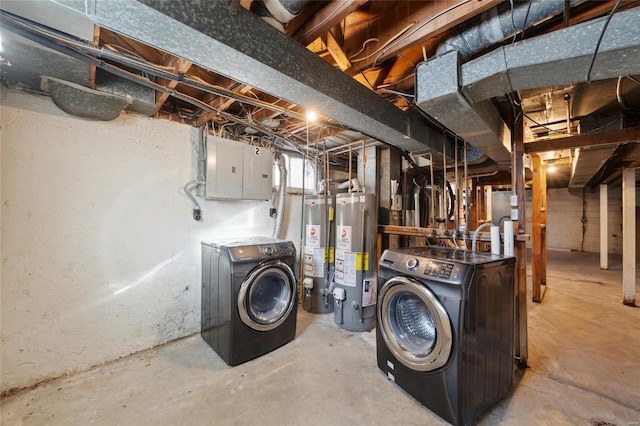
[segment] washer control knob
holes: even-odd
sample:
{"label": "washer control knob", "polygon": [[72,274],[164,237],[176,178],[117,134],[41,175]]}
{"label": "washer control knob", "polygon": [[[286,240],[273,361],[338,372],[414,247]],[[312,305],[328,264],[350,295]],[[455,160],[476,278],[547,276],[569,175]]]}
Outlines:
{"label": "washer control knob", "polygon": [[408,270],[414,270],[418,267],[419,263],[417,259],[415,258],[411,258],[406,261],[406,266]]}
{"label": "washer control knob", "polygon": [[268,256],[272,256],[274,251],[272,246],[265,246],[263,250],[264,254]]}

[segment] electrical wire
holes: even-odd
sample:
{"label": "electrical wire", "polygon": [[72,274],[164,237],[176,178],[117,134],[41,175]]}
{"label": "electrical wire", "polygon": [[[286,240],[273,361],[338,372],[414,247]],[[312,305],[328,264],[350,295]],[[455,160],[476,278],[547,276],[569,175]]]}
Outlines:
{"label": "electrical wire", "polygon": [[356,53],[350,56],[349,59],[352,59],[356,57],[362,53],[365,49],[367,44],[371,42],[377,42],[381,41],[377,38],[369,38],[363,42],[361,49]]}
{"label": "electrical wire", "polygon": [[599,37],[593,54],[590,63],[586,76],[586,80],[589,85],[591,82],[591,74],[595,61],[600,45],[608,25],[612,17],[616,11],[622,0],[618,0],[614,6],[608,16],[605,22]]}
{"label": "electrical wire", "polygon": [[364,61],[374,56],[380,52],[392,43],[399,37],[401,36],[407,31],[415,25],[416,25],[416,22],[412,22],[401,30],[388,40],[380,47],[370,54],[362,58],[351,60],[352,64]]}

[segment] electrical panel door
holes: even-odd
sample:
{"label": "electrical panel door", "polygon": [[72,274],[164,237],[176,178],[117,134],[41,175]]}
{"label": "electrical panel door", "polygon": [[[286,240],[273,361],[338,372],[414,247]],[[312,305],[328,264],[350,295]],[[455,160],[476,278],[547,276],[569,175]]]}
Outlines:
{"label": "electrical panel door", "polygon": [[241,199],[243,196],[243,148],[245,145],[234,141],[213,136],[207,136],[206,183],[205,198],[214,198]]}
{"label": "electrical panel door", "polygon": [[251,145],[243,145],[244,149],[244,160],[243,199],[270,200],[272,195],[273,179],[272,175],[273,171],[273,157],[270,149],[260,147]]}

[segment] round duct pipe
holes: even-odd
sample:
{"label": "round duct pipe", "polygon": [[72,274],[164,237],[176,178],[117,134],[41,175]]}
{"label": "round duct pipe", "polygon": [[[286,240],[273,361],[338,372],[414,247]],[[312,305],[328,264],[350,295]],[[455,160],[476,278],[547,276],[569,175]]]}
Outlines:
{"label": "round duct pipe", "polygon": [[265,0],[261,2],[252,2],[252,11],[259,16],[265,21],[280,31],[284,33],[284,25],[291,21],[294,17],[295,18],[309,0]]}
{"label": "round duct pipe", "polygon": [[120,96],[99,91],[88,88],[75,83],[43,75],[41,85],[44,91],[48,91],[55,105],[65,112],[72,115],[84,118],[103,121],[110,121],[116,119],[127,106],[132,103],[133,99],[128,96]]}
{"label": "round duct pipe", "polygon": [[[565,7],[565,0],[532,0],[528,2],[504,2],[499,5],[488,10],[480,15],[480,22],[462,29],[454,36],[446,40],[438,46],[436,53],[437,57],[453,50],[459,51],[464,63],[477,53],[538,24],[547,19],[563,12]],[[570,0],[570,5],[572,6],[582,0]]]}

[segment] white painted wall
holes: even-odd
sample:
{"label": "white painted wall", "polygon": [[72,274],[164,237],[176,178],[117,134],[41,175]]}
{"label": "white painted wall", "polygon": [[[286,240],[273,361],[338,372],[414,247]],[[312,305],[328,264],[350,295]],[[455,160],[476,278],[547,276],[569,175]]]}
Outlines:
{"label": "white painted wall", "polygon": [[[548,189],[547,200],[547,241],[549,249],[580,250],[582,238],[582,217],[583,203],[582,192],[569,192],[567,188],[559,189]],[[621,185],[619,184],[609,186],[608,197],[608,241],[610,254],[622,254],[622,196]],[[600,252],[600,230],[599,191],[586,191],[586,228],[584,246],[584,252]],[[510,191],[492,191],[492,222],[496,224],[501,217],[510,213],[509,200]],[[525,232],[531,235],[532,217],[532,205],[531,190],[526,190],[526,211]],[[526,246],[530,248],[532,243],[530,239]]]}
{"label": "white painted wall", "polygon": [[[550,189],[548,193],[547,212],[548,248],[580,250],[582,238],[582,224],[583,198],[581,192],[575,193],[570,192],[566,189]],[[608,246],[610,254],[622,254],[622,199],[621,184],[609,186],[608,195]],[[586,191],[586,229],[584,241],[584,252],[600,252],[600,226],[599,191]]]}
{"label": "white painted wall", "polygon": [[[191,126],[125,115],[109,123],[89,121],[71,117],[57,109],[49,99],[3,89],[1,111],[1,230],[2,254],[0,303],[1,317],[0,391],[31,385],[43,379],[92,366],[199,331],[200,323],[200,240],[255,235],[272,236],[274,220],[268,216],[272,201],[202,201],[203,223],[192,221],[190,201],[182,193],[182,186],[192,177],[190,136]],[[300,218],[284,225],[285,236],[298,243]],[[301,203],[289,202],[293,208]]]}

